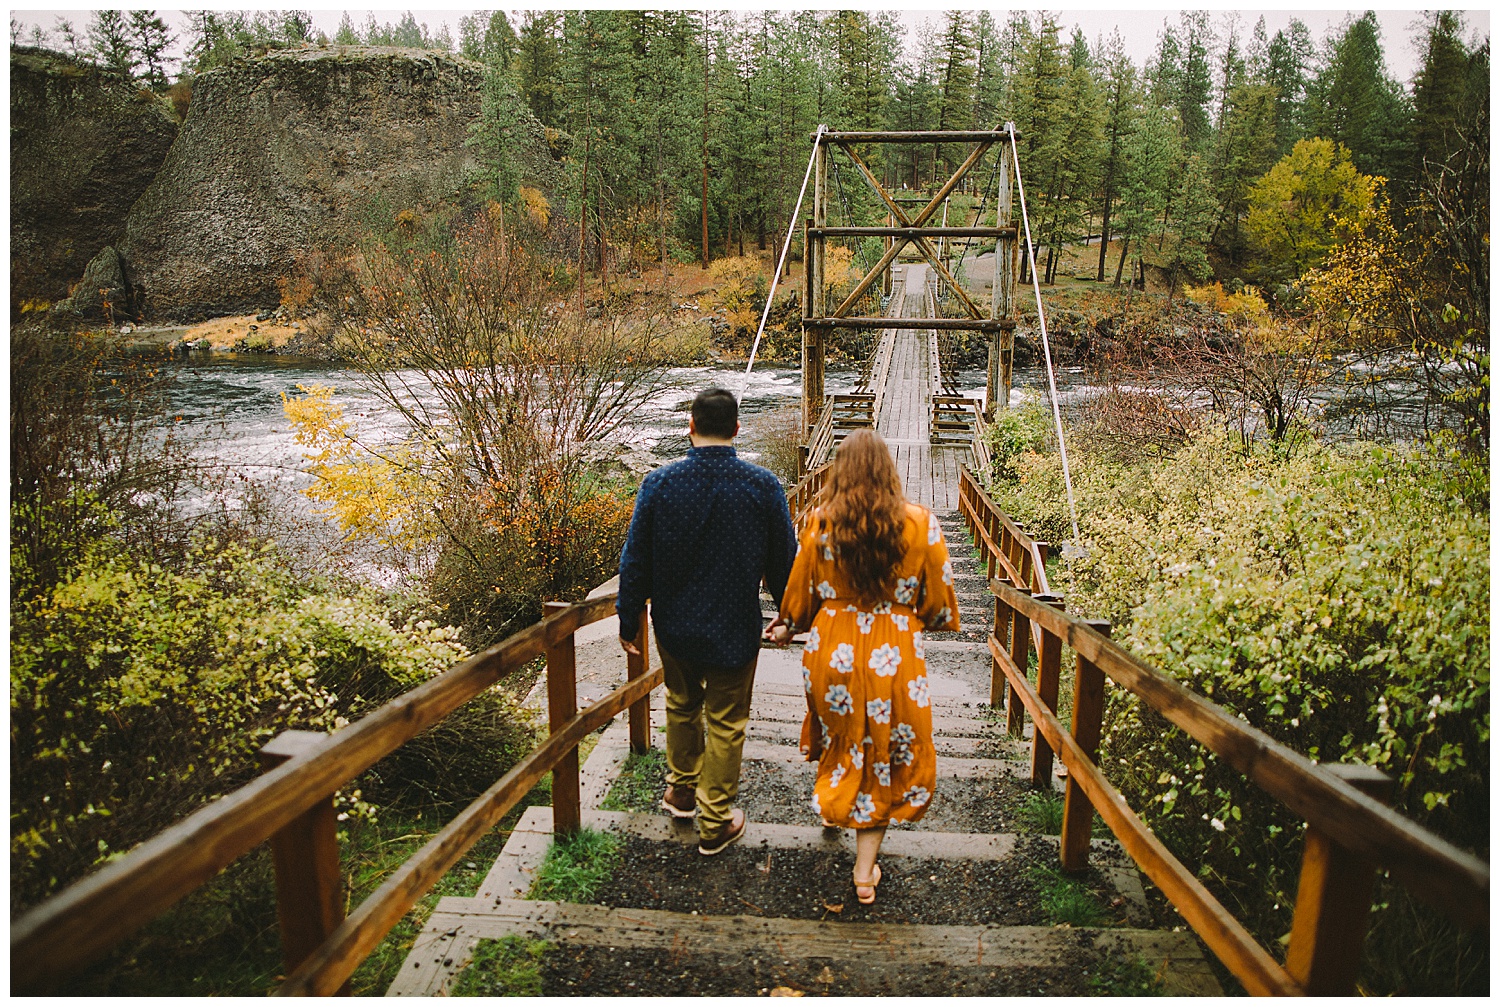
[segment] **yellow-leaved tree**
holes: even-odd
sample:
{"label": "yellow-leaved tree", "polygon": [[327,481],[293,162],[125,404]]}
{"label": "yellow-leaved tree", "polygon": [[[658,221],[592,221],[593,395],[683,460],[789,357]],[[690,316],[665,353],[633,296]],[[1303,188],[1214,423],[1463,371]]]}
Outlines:
{"label": "yellow-leaved tree", "polygon": [[1259,259],[1259,273],[1269,281],[1291,281],[1321,263],[1335,245],[1361,233],[1369,221],[1385,180],[1360,173],[1352,162],[1350,152],[1340,144],[1320,138],[1299,141],[1290,152],[1251,187],[1246,227]]}

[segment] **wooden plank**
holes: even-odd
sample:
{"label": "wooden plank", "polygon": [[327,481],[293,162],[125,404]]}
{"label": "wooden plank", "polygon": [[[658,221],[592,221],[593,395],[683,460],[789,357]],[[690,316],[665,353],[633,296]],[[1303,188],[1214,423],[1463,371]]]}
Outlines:
{"label": "wooden plank", "polygon": [[[1056,712],[1060,676],[1061,642],[1060,637],[1043,629],[1038,652],[1036,693],[1050,711]],[[1054,752],[1042,731],[1034,733],[1031,757],[1031,782],[1034,787],[1050,789],[1051,785]],[[1041,596],[1036,599],[1058,609],[1063,608],[1063,599],[1052,596]]]}
{"label": "wooden plank", "polygon": [[1482,926],[1488,922],[1489,876],[1487,864],[1380,804],[1316,764],[1125,651],[1072,616],[1052,610],[995,579],[990,590],[1062,637],[1069,647],[1093,661],[1111,679],[1141,697],[1149,705],[1315,827],[1321,829],[1345,847],[1384,866],[1405,883],[1412,894],[1466,927]]}
{"label": "wooden plank", "polygon": [[[823,143],[957,143],[983,141],[990,143],[1008,142],[1012,134],[1003,130],[936,130],[932,131],[825,131],[819,140],[816,134],[809,134],[809,139]],[[1015,136],[1019,139],[1024,135],[1016,131]]]}
{"label": "wooden plank", "polygon": [[1166,848],[1129,807],[1036,694],[1023,673],[991,637],[991,651],[1008,678],[1014,696],[1018,694],[1035,721],[1038,733],[1044,733],[1067,767],[1070,779],[1076,778],[1098,812],[1139,867],[1151,879],[1211,949],[1252,995],[1301,995],[1302,990],[1241,925]]}
{"label": "wooden plank", "polygon": [[662,670],[657,670],[625,684],[573,718],[479,797],[408,860],[402,863],[276,991],[277,996],[328,995],[339,988],[400,919],[436,882],[548,772],[567,751],[662,682]]}
{"label": "wooden plank", "polygon": [[1017,228],[1013,225],[1007,227],[984,226],[970,227],[927,227],[885,226],[833,226],[813,229],[809,228],[807,233],[829,237],[903,236],[908,238],[923,237],[951,238],[1016,236]]}
{"label": "wooden plank", "polygon": [[614,593],[574,605],[567,613],[537,623],[436,677],[336,733],[316,750],[295,758],[197,812],[92,875],[29,911],[12,925],[12,992],[42,991],[59,978],[71,974],[137,930],[355,776],[541,652],[547,644],[614,613]]}
{"label": "wooden plank", "polygon": [[[651,747],[649,732],[650,711],[647,698],[643,697],[629,708],[629,743],[631,751],[638,755],[645,754]],[[644,609],[639,620],[639,631],[635,644],[639,653],[634,655],[627,654],[627,680],[632,681],[648,674],[650,649],[648,619]]]}

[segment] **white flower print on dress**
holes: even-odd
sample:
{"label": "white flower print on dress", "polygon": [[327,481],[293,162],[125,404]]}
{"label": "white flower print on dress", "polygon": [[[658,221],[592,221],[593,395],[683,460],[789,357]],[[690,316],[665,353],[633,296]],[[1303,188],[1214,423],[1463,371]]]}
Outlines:
{"label": "white flower print on dress", "polygon": [[878,698],[867,701],[867,716],[876,723],[884,724],[889,723],[892,710],[892,701]]}
{"label": "white flower print on dress", "polygon": [[909,627],[909,617],[902,614],[891,613],[891,618],[897,629],[903,632],[907,631]]}
{"label": "white flower print on dress", "polygon": [[854,656],[854,650],[852,645],[848,643],[839,643],[829,659],[829,666],[835,671],[842,674],[848,674],[853,670]]}
{"label": "white flower print on dress", "polygon": [[913,700],[920,709],[930,706],[930,697],[928,680],[925,675],[920,675],[908,682],[907,689],[909,698]]}
{"label": "white flower print on dress", "polygon": [[892,748],[891,756],[893,764],[900,766],[911,765],[914,761],[914,753],[908,745],[902,744]]}
{"label": "white flower print on dress", "polygon": [[852,768],[857,769],[862,769],[864,764],[864,753],[859,747],[851,747],[847,753],[851,760]]}
{"label": "white flower print on dress", "polygon": [[902,722],[898,722],[891,734],[892,742],[900,745],[908,746],[916,741],[916,732],[912,725]]}
{"label": "white flower print on dress", "polygon": [[934,620],[933,624],[941,627],[949,624],[952,620],[952,614],[951,609],[947,606],[942,606]]}
{"label": "white flower print on dress", "polygon": [[827,580],[823,580],[817,586],[818,595],[822,598],[827,599],[831,599],[835,597],[837,592]]}
{"label": "white flower print on dress", "polygon": [[833,561],[834,557],[832,550],[827,546],[822,547],[822,556],[825,561]]}
{"label": "white flower print on dress", "polygon": [[895,594],[896,603],[908,605],[914,600],[919,581],[919,577],[915,576],[904,578],[898,578]]}
{"label": "white flower print on dress", "polygon": [[818,628],[814,625],[809,632],[804,647],[804,652],[815,652],[819,649],[821,641]]}
{"label": "white flower print on dress", "polygon": [[826,724],[819,719],[819,725],[821,741],[824,748],[828,748],[831,743],[831,737]]}
{"label": "white flower print on dress", "polygon": [[903,795],[902,799],[914,807],[922,807],[929,801],[931,794],[925,787],[917,786],[911,786]]}
{"label": "white flower print on dress", "polygon": [[883,644],[872,652],[868,665],[879,677],[889,677],[894,676],[901,661],[901,656],[898,648],[890,644]]}
{"label": "white flower print on dress", "polygon": [[890,774],[891,764],[888,762],[874,762],[873,767],[878,782],[883,786],[890,786]]}
{"label": "white flower print on dress", "polygon": [[858,612],[856,616],[856,622],[860,632],[863,634],[869,634],[873,628],[875,617],[873,613],[862,612]]}
{"label": "white flower print on dress", "polygon": [[934,545],[942,540],[942,532],[938,520],[934,514],[929,513],[928,532],[928,545]]}
{"label": "white flower print on dress", "polygon": [[953,572],[951,560],[945,560],[942,567],[942,582],[946,585],[953,585]]}
{"label": "white flower print on dress", "polygon": [[880,602],[872,610],[875,615],[888,614],[893,610],[890,602]]}
{"label": "white flower print on dress", "polygon": [[802,674],[804,683],[805,691],[810,694],[813,690],[813,686],[811,676],[811,671],[805,666],[802,667]]}
{"label": "white flower print on dress", "polygon": [[847,688],[841,684],[831,685],[824,698],[829,707],[830,713],[838,715],[847,715],[852,711],[853,705],[851,694]]}
{"label": "white flower print on dress", "polygon": [[832,787],[837,788],[846,774],[846,768],[842,765],[837,765],[831,774],[829,781]]}
{"label": "white flower print on dress", "polygon": [[875,808],[872,796],[864,793],[857,793],[852,816],[854,821],[862,824],[871,821]]}
{"label": "white flower print on dress", "polygon": [[821,815],[822,813],[821,803],[818,795],[814,789],[810,802],[810,807],[814,814]]}
{"label": "white flower print on dress", "polygon": [[925,654],[924,637],[922,631],[918,630],[913,633],[912,642],[914,656],[918,659],[925,659]]}
{"label": "white flower print on dress", "polygon": [[864,738],[862,742],[862,746],[869,746],[873,744],[873,740],[871,736],[867,734]]}

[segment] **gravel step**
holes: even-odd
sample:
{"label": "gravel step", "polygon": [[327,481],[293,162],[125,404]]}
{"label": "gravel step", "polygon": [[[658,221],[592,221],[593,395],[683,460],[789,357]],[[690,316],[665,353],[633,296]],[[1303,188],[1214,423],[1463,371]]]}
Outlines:
{"label": "gravel step", "polygon": [[[972,995],[1087,994],[1086,970],[1109,958],[1141,958],[1156,968],[1169,993],[1191,995],[1223,994],[1192,935],[1151,930],[1066,928],[1033,926],[951,926],[797,920],[748,916],[718,916],[520,900],[491,901],[450,897],[441,900],[426,929],[479,940],[518,935],[555,941],[558,947],[544,964],[543,993],[550,995],[680,995],[687,994],[754,995],[768,990],[767,983],[822,995],[931,995],[935,992]],[[436,972],[453,957],[451,948],[436,948],[428,967]]]}

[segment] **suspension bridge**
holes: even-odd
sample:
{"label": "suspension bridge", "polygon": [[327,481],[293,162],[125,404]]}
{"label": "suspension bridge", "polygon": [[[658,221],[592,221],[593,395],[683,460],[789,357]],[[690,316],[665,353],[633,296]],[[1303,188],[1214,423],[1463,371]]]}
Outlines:
{"label": "suspension bridge", "polygon": [[[272,848],[285,974],[279,995],[347,994],[351,975],[403,918],[550,772],[552,806],[527,809],[472,894],[438,900],[387,994],[447,993],[482,941],[517,934],[554,943],[548,993],[565,993],[596,970],[618,977],[616,987],[578,985],[593,994],[750,993],[777,985],[799,992],[850,994],[1032,993],[1065,990],[1105,955],[1144,961],[1167,993],[1219,994],[1229,976],[1254,995],[1353,994],[1378,871],[1465,928],[1488,926],[1488,865],[1386,807],[1393,781],[1369,767],[1311,762],[1112,642],[1109,624],[1078,617],[1051,585],[1049,544],[1032,539],[986,492],[983,424],[1008,403],[1015,332],[1015,282],[1026,211],[1013,130],[918,133],[817,132],[808,173],[814,181],[805,257],[804,476],[787,496],[794,516],[815,502],[828,459],[849,430],[872,425],[887,438],[910,496],[939,513],[952,547],[964,631],[927,644],[940,779],[932,813],[914,830],[893,830],[882,853],[887,877],[873,911],[843,900],[854,837],[820,827],[803,802],[812,781],[795,748],[805,700],[796,652],[764,651],[746,747],[747,841],[708,864],[696,857],[694,829],[657,813],[600,809],[631,754],[650,751],[663,716],[661,669],[642,619],[638,658],[619,654],[608,585],[581,601],[549,603],[544,619],[331,735],[286,731],[262,751],[263,774],[12,921],[12,993],[56,992],[243,855],[266,843]],[[1293,923],[1285,948],[1263,946],[1145,824],[1110,781],[1097,756],[1107,695],[1130,693],[1307,823]],[[539,656],[547,660],[536,694],[549,735],[347,914],[333,795],[389,753]],[[526,898],[549,843],[589,825],[631,840],[610,906]],[[1090,879],[1110,909],[1104,926],[1061,930],[1000,902],[1004,878],[1039,867]],[[862,143],[973,143],[959,170],[929,198],[891,196],[862,161]],[[836,148],[875,190],[890,212],[884,227],[829,226],[829,152]],[[963,177],[999,144],[996,224],[928,225]],[[823,371],[827,333],[843,326],[878,332],[862,385],[849,395],[825,395]],[[945,377],[940,332],[969,329],[990,338],[984,399],[963,398]],[[828,305],[823,273],[829,239],[883,237],[886,248],[838,305]],[[993,239],[996,265],[987,309],[959,282],[942,253],[957,238]],[[733,894],[694,906],[627,883],[673,856],[686,856],[705,889]],[[1060,835],[1023,835],[1000,805],[1007,786],[1060,796]],[[817,864],[832,881],[816,905],[759,905],[780,862],[816,890]],[[932,921],[929,895],[951,874],[967,892],[993,916]],[[597,701],[578,700],[584,669],[608,691]],[[884,310],[875,316],[851,314],[876,288]],[[1153,882],[1178,918],[1147,901],[1142,880]],[[941,293],[951,293],[963,315],[943,318]],[[1073,689],[1068,723],[1058,714],[1063,686]],[[583,766],[579,744],[602,731]],[[910,244],[920,261],[899,261]]]}

